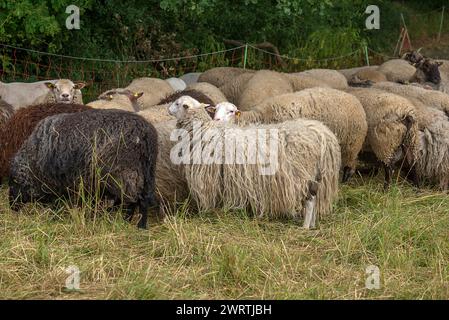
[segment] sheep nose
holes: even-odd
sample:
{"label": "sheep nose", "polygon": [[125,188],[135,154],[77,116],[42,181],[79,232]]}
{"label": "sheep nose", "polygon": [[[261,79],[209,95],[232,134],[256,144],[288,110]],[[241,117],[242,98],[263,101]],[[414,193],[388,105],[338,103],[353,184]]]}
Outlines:
{"label": "sheep nose", "polygon": [[69,96],[70,95],[65,93],[63,94],[62,95],[63,98],[68,98]]}

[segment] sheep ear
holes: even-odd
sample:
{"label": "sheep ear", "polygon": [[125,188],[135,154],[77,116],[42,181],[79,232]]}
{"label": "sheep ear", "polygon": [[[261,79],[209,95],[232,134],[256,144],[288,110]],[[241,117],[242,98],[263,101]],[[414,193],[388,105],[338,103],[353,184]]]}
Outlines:
{"label": "sheep ear", "polygon": [[211,113],[215,113],[216,109],[216,108],[215,106],[205,105],[205,107],[206,111]]}
{"label": "sheep ear", "polygon": [[145,93],[141,92],[137,92],[139,93],[135,93],[133,94],[134,98],[138,99]]}
{"label": "sheep ear", "polygon": [[51,90],[55,88],[55,85],[53,83],[49,82],[46,82],[44,83],[47,88],[51,89]]}
{"label": "sheep ear", "polygon": [[80,90],[86,86],[86,83],[82,82],[78,82],[77,84],[76,82],[74,87],[76,90]]}
{"label": "sheep ear", "polygon": [[239,117],[241,115],[241,111],[237,110],[235,113],[236,117]]}

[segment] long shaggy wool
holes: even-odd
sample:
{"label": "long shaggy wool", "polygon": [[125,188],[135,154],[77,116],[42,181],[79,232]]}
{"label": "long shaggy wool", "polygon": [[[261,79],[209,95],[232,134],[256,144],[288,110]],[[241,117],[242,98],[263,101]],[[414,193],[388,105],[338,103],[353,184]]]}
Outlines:
{"label": "long shaggy wool", "polygon": [[7,122],[12,116],[14,114],[14,110],[12,106],[1,99],[1,96],[0,99],[0,130]]}
{"label": "long shaggy wool", "polygon": [[416,172],[420,180],[439,187],[442,190],[447,190],[449,182],[449,120],[447,116],[449,109],[449,97],[443,93],[438,91],[425,89],[409,85],[403,85],[387,82],[381,82],[372,86],[377,89],[396,94],[406,99],[414,105],[418,129],[418,151],[416,161]]}
{"label": "long shaggy wool", "polygon": [[427,107],[419,102],[412,100],[415,104],[417,111],[417,117],[420,128],[419,136],[420,142],[418,156],[416,164],[417,168],[417,172],[421,180],[430,184],[438,186],[442,191],[447,191],[449,186],[449,119],[445,113],[439,110]]}
{"label": "long shaggy wool", "polygon": [[[365,110],[368,127],[368,132],[365,145],[366,148],[374,153],[379,160],[388,166],[393,165],[392,161],[395,161],[394,156],[396,152],[403,145],[410,152],[411,162],[415,161],[418,148],[418,122],[416,118],[416,113],[414,105],[406,99],[397,95],[373,89],[352,88],[346,91],[358,98]],[[408,131],[405,122],[407,117],[412,120],[410,129]]]}
{"label": "long shaggy wool", "polygon": [[10,161],[26,139],[30,136],[37,124],[43,119],[50,116],[62,113],[77,113],[92,109],[88,106],[75,104],[42,104],[19,109],[1,129],[0,127],[0,178],[8,176],[10,165]]}
{"label": "long shaggy wool", "polygon": [[241,125],[245,125],[253,123],[276,123],[292,119],[303,118],[320,121],[327,125],[337,137],[341,148],[342,166],[355,169],[358,155],[362,148],[367,132],[367,125],[365,112],[359,101],[353,96],[341,91],[329,88],[311,88],[298,92],[282,95],[265,100],[250,111],[244,112],[243,111],[237,122]]}
{"label": "long shaggy wool", "polygon": [[232,80],[238,76],[245,73],[253,73],[256,71],[247,69],[230,67],[217,67],[208,70],[202,73],[198,78],[198,82],[206,82],[212,84],[218,88],[222,86],[226,83]]}
{"label": "long shaggy wool", "polygon": [[[207,164],[191,164],[185,166],[185,172],[190,191],[200,209],[205,210],[219,207],[248,209],[259,216],[278,217],[282,216],[299,217],[303,215],[304,203],[309,192],[309,182],[314,181],[319,183],[317,198],[317,215],[322,216],[330,213],[333,202],[337,195],[339,170],[341,163],[339,143],[334,134],[320,122],[307,120],[295,120],[278,124],[251,126],[243,128],[227,123],[211,121],[204,109],[189,109],[185,118],[178,121],[178,127],[186,129],[190,133],[190,137],[195,137],[194,125],[200,123],[200,134],[204,137],[202,143],[191,143],[191,154],[215,155],[226,152],[225,143],[234,140],[240,141],[236,145],[245,155],[250,151],[249,147],[261,136],[256,130],[261,130],[270,136],[270,129],[275,131],[271,136],[279,147],[270,150],[268,157],[277,156],[277,167],[271,167],[274,174],[260,174],[267,169],[268,164],[258,157],[249,157],[254,163],[239,163],[235,161],[224,161]],[[272,141],[265,143],[257,143],[257,153],[270,146]],[[242,142],[239,138],[247,136]],[[270,162],[271,166],[276,162]]]}
{"label": "long shaggy wool", "polygon": [[177,203],[182,202],[188,197],[189,191],[183,169],[181,165],[173,163],[170,157],[171,150],[177,142],[175,141],[171,141],[170,136],[176,128],[176,120],[171,120],[153,124],[158,134],[158,153],[156,171],[156,194],[159,200],[162,209],[167,209],[169,210],[174,207]]}
{"label": "long shaggy wool", "polygon": [[260,70],[255,73],[253,77],[249,80],[238,101],[238,108],[243,111],[251,109],[266,99],[272,97],[287,93],[292,93],[293,90],[289,80],[284,74],[273,71],[265,70]]}
{"label": "long shaggy wool", "polygon": [[77,190],[82,181],[84,188],[93,191],[99,183],[104,192],[103,197],[125,205],[138,205],[144,217],[149,205],[155,205],[155,170],[158,146],[157,133],[153,126],[134,113],[118,110],[91,110],[76,114],[62,114],[49,117],[40,122],[29,138],[24,143],[12,161],[10,184],[10,202],[18,199],[20,204],[33,200],[48,202]]}

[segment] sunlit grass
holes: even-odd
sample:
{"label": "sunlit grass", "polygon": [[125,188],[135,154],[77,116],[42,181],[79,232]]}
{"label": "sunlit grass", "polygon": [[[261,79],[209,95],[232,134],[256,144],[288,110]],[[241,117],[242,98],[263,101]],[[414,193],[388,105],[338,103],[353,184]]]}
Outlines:
{"label": "sunlit grass", "polygon": [[[19,214],[9,210],[6,186],[0,190],[0,298],[40,298],[63,299],[71,298],[146,299],[177,299],[181,298],[206,299],[238,298],[291,299],[376,299],[383,298],[406,299],[449,299],[449,199],[447,195],[428,190],[418,192],[404,183],[393,185],[389,192],[384,192],[380,178],[356,177],[350,184],[343,186],[333,215],[322,222],[317,230],[307,231],[293,221],[258,221],[242,212],[216,212],[196,214],[182,211],[163,220],[149,219],[149,230],[140,230],[123,220],[120,214],[106,211],[91,215],[82,208],[63,207],[57,211],[36,204],[29,206]],[[81,271],[80,291],[65,290],[66,268],[75,264]],[[381,287],[377,290],[365,289],[366,269],[369,265],[379,266],[381,274]]]}

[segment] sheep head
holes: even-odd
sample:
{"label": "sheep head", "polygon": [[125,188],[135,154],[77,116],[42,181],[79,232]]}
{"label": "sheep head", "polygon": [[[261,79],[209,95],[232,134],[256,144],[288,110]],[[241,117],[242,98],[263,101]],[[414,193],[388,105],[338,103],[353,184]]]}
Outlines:
{"label": "sheep head", "polygon": [[201,103],[195,99],[189,96],[182,96],[179,98],[170,105],[168,109],[169,114],[175,116],[178,120],[183,119],[187,116],[189,110],[197,110],[203,108],[203,109],[209,107],[209,106],[210,105]]}
{"label": "sheep head", "polygon": [[415,66],[420,73],[421,73],[421,77],[424,83],[425,82],[431,82],[435,84],[440,84],[441,80],[441,76],[440,74],[439,67],[444,62],[441,62],[434,60],[430,58],[424,58],[418,62]]}
{"label": "sheep head", "polygon": [[134,92],[128,89],[124,89],[118,88],[117,89],[113,89],[105,92],[100,95],[99,95],[98,99],[110,101],[113,100],[115,95],[119,94],[124,95],[129,98],[131,102],[135,101],[140,98],[143,94],[143,92]]}
{"label": "sheep head", "polygon": [[76,90],[80,90],[85,87],[85,83],[82,82],[74,83],[70,80],[66,79],[58,79],[55,83],[49,82],[45,82],[46,87],[50,89],[51,92],[54,96],[56,103],[64,103],[68,104],[73,103],[76,92]]}
{"label": "sheep head", "polygon": [[120,95],[126,96],[130,101],[135,112],[139,112],[141,108],[137,100],[145,93],[141,92],[134,92],[128,89],[116,88],[118,89],[113,89],[105,92],[100,95],[99,95],[98,99],[101,100],[111,101],[113,100]]}
{"label": "sheep head", "polygon": [[229,102],[220,102],[214,109],[215,113],[214,118],[214,120],[218,121],[227,122],[233,122],[239,117],[241,113],[235,105]]}

